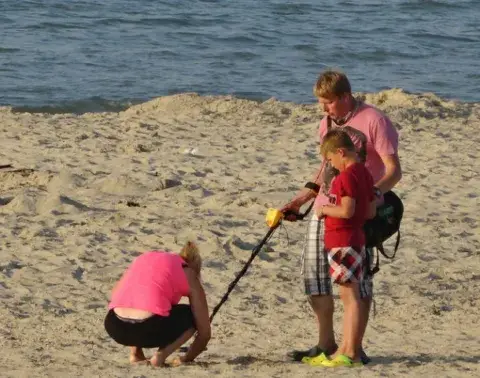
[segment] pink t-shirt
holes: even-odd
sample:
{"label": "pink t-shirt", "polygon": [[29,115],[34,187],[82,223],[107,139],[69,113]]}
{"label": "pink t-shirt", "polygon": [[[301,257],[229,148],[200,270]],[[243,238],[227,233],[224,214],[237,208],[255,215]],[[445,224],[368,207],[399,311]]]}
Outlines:
{"label": "pink t-shirt", "polygon": [[153,251],[144,253],[136,258],[124,274],[112,296],[108,308],[111,309],[118,307],[125,308],[131,308],[148,311],[161,316],[168,316],[172,306],[178,304],[181,298],[189,295],[189,286],[183,266],[186,265],[184,261],[179,255],[161,251]]}
{"label": "pink t-shirt", "polygon": [[[398,134],[388,117],[376,108],[370,105],[362,103],[354,115],[345,125],[339,126],[332,121],[331,128],[341,127],[349,134],[356,147],[360,160],[365,162],[366,167],[372,176],[375,183],[383,177],[385,173],[385,168],[381,156],[398,154]],[[322,174],[323,177],[320,191],[315,200],[314,208],[329,204],[328,194],[334,174],[329,164],[324,164],[324,168]],[[327,116],[320,121],[319,134],[318,133],[320,143],[327,132]]]}

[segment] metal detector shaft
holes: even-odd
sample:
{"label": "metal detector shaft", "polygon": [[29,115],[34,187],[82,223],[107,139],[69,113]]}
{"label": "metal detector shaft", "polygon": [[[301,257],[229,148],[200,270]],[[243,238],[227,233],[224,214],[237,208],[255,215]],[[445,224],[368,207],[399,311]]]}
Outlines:
{"label": "metal detector shaft", "polygon": [[263,246],[267,241],[275,230],[279,225],[279,223],[269,229],[267,233],[260,243],[253,249],[251,255],[249,259],[240,272],[238,273],[236,277],[230,284],[227,291],[222,298],[218,304],[214,308],[210,317],[210,321],[211,323],[215,315],[226,301],[238,282],[247,271],[249,267],[255,258],[261,250]]}
{"label": "metal detector shaft", "polygon": [[[210,316],[210,323],[212,322],[214,317],[221,307],[227,300],[230,294],[233,290],[238,282],[241,278],[247,271],[249,267],[255,258],[261,250],[263,246],[268,240],[273,233],[280,224],[279,223],[272,227],[271,227],[265,236],[262,240],[252,251],[251,255],[249,259],[242,269],[237,275],[235,279],[229,284],[228,289],[220,301],[215,307],[212,312]],[[188,352],[188,347],[183,345],[180,349],[181,352]]]}
{"label": "metal detector shaft", "polygon": [[[247,271],[249,267],[255,258],[261,250],[261,249],[281,223],[279,222],[270,228],[267,233],[261,241],[252,251],[251,255],[249,259],[242,269],[237,275],[235,279],[229,284],[228,289],[220,301],[215,307],[212,312],[210,316],[210,323],[212,322],[214,317],[221,307],[227,300],[230,294],[233,290],[238,282],[241,278]],[[305,212],[300,214],[289,212],[284,213],[284,215],[294,215],[297,220],[303,220],[313,207],[313,200],[311,204]],[[187,352],[189,347],[182,346],[180,349],[181,352]]]}

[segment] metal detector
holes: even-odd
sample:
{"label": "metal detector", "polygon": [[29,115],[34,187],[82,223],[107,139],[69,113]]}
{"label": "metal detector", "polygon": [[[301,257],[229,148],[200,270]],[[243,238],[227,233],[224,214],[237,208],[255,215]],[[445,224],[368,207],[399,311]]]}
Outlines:
{"label": "metal detector", "polygon": [[[313,201],[304,213],[295,213],[291,211],[282,212],[279,210],[271,208],[267,210],[266,222],[269,227],[269,229],[267,233],[257,246],[252,251],[251,256],[232,282],[229,285],[227,291],[223,296],[218,304],[214,308],[210,316],[210,323],[212,322],[214,317],[222,306],[226,301],[238,282],[244,275],[253,261],[267,241],[269,240],[275,231],[281,224],[284,218],[288,216],[291,218],[293,217],[297,220],[303,220],[310,211],[314,203]],[[179,351],[184,352],[188,351],[188,347],[181,347]]]}

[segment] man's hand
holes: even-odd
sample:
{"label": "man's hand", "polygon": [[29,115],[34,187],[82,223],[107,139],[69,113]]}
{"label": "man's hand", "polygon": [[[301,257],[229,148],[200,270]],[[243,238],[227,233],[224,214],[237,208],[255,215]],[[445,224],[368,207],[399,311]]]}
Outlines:
{"label": "man's hand", "polygon": [[[281,208],[280,210],[283,214],[288,211],[298,215],[302,206],[317,195],[312,191],[310,189],[304,188],[293,200]],[[285,217],[285,219],[292,222],[296,221],[297,219],[295,215],[289,215]]]}
{"label": "man's hand", "polygon": [[[299,214],[301,206],[297,201],[293,200],[293,201],[287,204],[280,210],[282,213],[286,213],[287,211],[295,214]],[[292,214],[285,216],[285,219],[289,221],[294,222],[298,219],[297,218],[296,216]]]}

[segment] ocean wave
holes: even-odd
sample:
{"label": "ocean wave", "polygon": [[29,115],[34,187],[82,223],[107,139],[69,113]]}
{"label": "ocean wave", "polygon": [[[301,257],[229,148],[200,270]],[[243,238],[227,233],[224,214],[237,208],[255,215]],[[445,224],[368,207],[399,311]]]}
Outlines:
{"label": "ocean wave", "polygon": [[18,52],[22,50],[18,48],[6,48],[0,47],[0,54],[5,53],[7,53]]}
{"label": "ocean wave", "polygon": [[403,10],[416,10],[425,11],[448,10],[466,8],[473,4],[471,1],[465,1],[437,0],[409,0],[400,3],[399,8]]}
{"label": "ocean wave", "polygon": [[454,35],[438,34],[426,32],[418,33],[420,32],[417,32],[413,33],[408,33],[406,34],[412,37],[426,40],[430,42],[433,40],[436,41],[446,41],[467,42],[477,43],[480,40],[477,38],[471,38],[463,36],[458,35]]}

